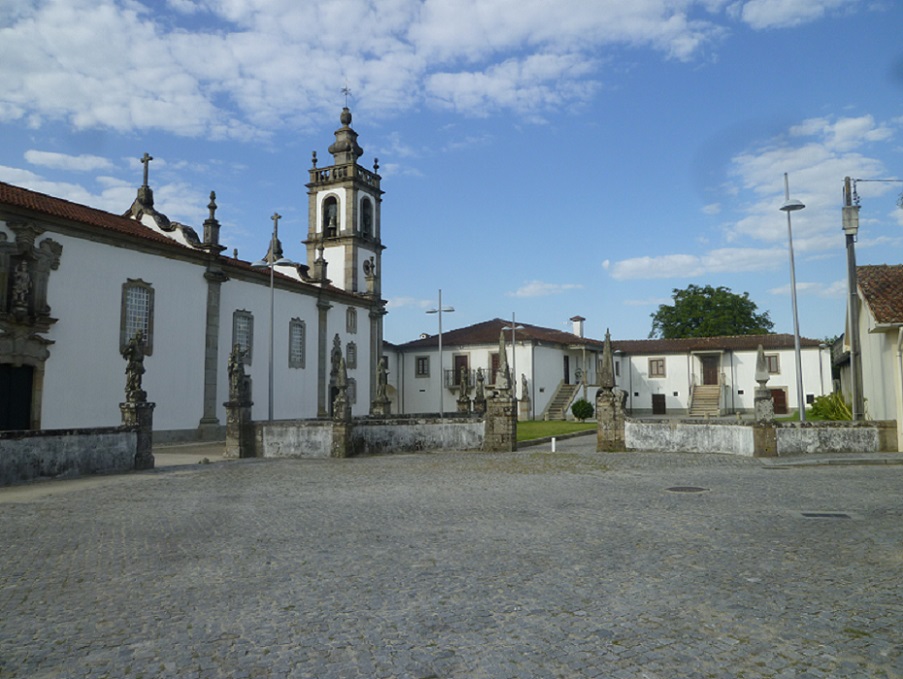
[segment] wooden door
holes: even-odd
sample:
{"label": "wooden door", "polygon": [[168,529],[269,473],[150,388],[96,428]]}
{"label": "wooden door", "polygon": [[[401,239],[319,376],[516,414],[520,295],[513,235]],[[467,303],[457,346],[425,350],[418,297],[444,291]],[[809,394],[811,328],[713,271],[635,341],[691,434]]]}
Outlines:
{"label": "wooden door", "polygon": [[774,403],[774,411],[776,415],[784,415],[788,414],[786,395],[786,391],[782,389],[771,389],[771,393]]}
{"label": "wooden door", "polygon": [[666,399],[665,394],[652,394],[652,409],[653,415],[666,415]]}
{"label": "wooden door", "polygon": [[702,356],[703,384],[706,385],[717,385],[719,382],[719,358],[716,356]]}
{"label": "wooden door", "polygon": [[570,384],[569,356],[565,355],[563,358],[563,369],[564,375],[563,379],[565,384]]}

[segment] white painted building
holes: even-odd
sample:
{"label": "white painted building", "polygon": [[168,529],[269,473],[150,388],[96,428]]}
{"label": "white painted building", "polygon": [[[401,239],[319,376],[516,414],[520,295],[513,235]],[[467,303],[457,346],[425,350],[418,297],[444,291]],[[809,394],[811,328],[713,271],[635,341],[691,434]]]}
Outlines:
{"label": "white painted building", "polygon": [[[156,403],[153,426],[158,440],[222,436],[228,395],[227,364],[232,346],[242,346],[253,387],[253,419],[265,419],[268,414],[271,300],[273,312],[273,414],[275,419],[328,416],[334,394],[334,351],[338,347],[346,358],[353,415],[368,414],[375,389],[373,377],[382,347],[382,325],[385,307],[380,288],[380,176],[356,165],[361,152],[346,108],[332,147],[335,165],[317,169],[315,158],[308,185],[309,214],[318,215],[339,196],[343,209],[331,212],[332,222],[326,232],[319,220],[312,222],[306,235],[307,264],[277,265],[271,282],[269,267],[254,268],[247,262],[222,255],[213,194],[201,237],[192,228],[170,222],[154,205],[145,155],[145,181],[126,216],[111,214],[0,182],[0,429],[61,429],[118,425],[121,420],[118,404],[125,400],[125,362],[120,352],[137,329],[147,338],[143,383],[149,401]],[[288,248],[283,255],[304,260],[304,249],[297,255]],[[275,258],[284,253],[277,239]]]}
{"label": "white painted building", "polygon": [[[524,403],[528,419],[559,418],[562,412],[549,413],[550,409],[566,409],[572,400],[585,395],[588,400],[594,399],[598,362],[601,357],[602,342],[582,337],[582,318],[574,317],[574,333],[517,322],[512,333],[512,321],[496,319],[443,333],[443,348],[440,365],[438,335],[428,335],[401,345],[387,345],[385,353],[389,359],[392,411],[400,414],[438,413],[441,405],[443,412],[455,412],[462,368],[467,371],[472,399],[479,369],[484,374],[487,391],[494,382],[499,363],[499,335],[505,332],[507,360],[516,397]],[[556,406],[556,394],[563,404]]]}
{"label": "white painted building", "polygon": [[[877,420],[896,420],[898,449],[903,451],[903,265],[857,266],[859,313],[859,330],[863,392],[866,419]],[[850,399],[848,360],[842,370],[842,379],[846,398]],[[849,325],[844,336],[844,351],[849,352]]]}
{"label": "white painted building", "polygon": [[[785,414],[797,411],[796,362],[793,336],[786,334],[674,339],[622,340],[612,342],[616,384],[627,393],[626,407],[630,414],[693,414],[695,396],[698,414],[728,414],[754,411],[755,371],[758,345],[763,346],[770,375],[767,385],[775,399],[776,414]],[[805,403],[810,403],[817,396],[828,393],[832,390],[830,349],[816,340],[801,338],[801,357]],[[698,407],[703,394],[710,393],[716,408]]]}

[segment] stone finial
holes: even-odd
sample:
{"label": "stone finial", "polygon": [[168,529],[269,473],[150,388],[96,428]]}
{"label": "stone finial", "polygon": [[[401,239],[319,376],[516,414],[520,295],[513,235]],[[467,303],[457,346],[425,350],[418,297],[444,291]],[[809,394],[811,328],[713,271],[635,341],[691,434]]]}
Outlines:
{"label": "stone finial", "polygon": [[216,200],[216,195],[214,191],[210,191],[210,201],[208,204],[209,215],[208,219],[204,221],[204,245],[210,247],[219,246],[219,235],[220,225],[215,216],[217,207]]}
{"label": "stone finial", "polygon": [[765,386],[770,377],[767,366],[763,345],[758,345],[756,362],[755,379],[758,384],[760,389],[765,389]]}
{"label": "stone finial", "polygon": [[613,359],[609,329],[606,329],[601,362],[602,362],[600,374],[600,385],[603,390],[607,392],[611,392],[615,386]]}
{"label": "stone finial", "polygon": [[210,202],[208,205],[209,214],[209,218],[211,221],[215,220],[215,212],[217,208],[217,205],[215,201],[216,197],[215,191],[211,191],[209,196]]}
{"label": "stone finial", "polygon": [[510,374],[507,359],[507,354],[504,330],[501,330],[499,340],[499,366],[496,378],[496,389],[500,392],[508,392],[510,389]]}
{"label": "stone finial", "polygon": [[312,151],[312,169],[317,169],[317,164],[318,160],[317,156],[317,152],[315,151],[316,150]]}

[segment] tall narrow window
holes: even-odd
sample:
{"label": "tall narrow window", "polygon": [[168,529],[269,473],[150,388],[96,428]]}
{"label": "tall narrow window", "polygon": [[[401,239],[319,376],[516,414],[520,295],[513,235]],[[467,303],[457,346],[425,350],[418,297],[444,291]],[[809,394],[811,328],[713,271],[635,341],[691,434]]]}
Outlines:
{"label": "tall narrow window", "polygon": [[253,335],[253,316],[250,311],[242,310],[236,310],[233,314],[233,323],[232,346],[238,345],[243,353],[243,359],[245,364],[250,365],[252,361]]}
{"label": "tall narrow window", "polygon": [[430,365],[429,356],[417,356],[415,359],[415,377],[428,377],[430,373]]}
{"label": "tall narrow window", "polygon": [[772,354],[770,355],[765,355],[766,363],[769,374],[780,374],[779,354]]}
{"label": "tall narrow window", "polygon": [[373,213],[372,204],[369,199],[364,198],[361,203],[361,231],[362,237],[368,239],[373,237]]}
{"label": "tall narrow window", "polygon": [[357,348],[355,342],[349,342],[346,347],[346,367],[349,369],[355,369],[357,366]]}
{"label": "tall narrow window", "polygon": [[350,334],[355,334],[357,331],[357,309],[353,308],[347,308],[346,315],[346,331]]}
{"label": "tall narrow window", "polygon": [[145,355],[151,355],[153,351],[153,326],[154,290],[151,285],[139,279],[127,279],[122,288],[120,335],[120,349],[124,349],[128,341],[140,330],[143,335],[145,343]]}
{"label": "tall narrow window", "polygon": [[326,237],[334,237],[338,236],[339,226],[338,202],[335,196],[329,196],[323,201],[322,208],[322,231]]}
{"label": "tall narrow window", "polygon": [[289,367],[301,369],[305,368],[305,322],[297,317],[290,320],[289,331]]}
{"label": "tall narrow window", "polygon": [[355,378],[349,378],[347,382],[347,388],[346,397],[349,404],[355,404],[357,401],[357,387]]}

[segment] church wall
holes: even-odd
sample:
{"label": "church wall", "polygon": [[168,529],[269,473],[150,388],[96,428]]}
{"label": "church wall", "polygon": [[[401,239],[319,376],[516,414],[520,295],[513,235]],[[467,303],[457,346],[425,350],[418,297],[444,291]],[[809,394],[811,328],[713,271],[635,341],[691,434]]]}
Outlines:
{"label": "church wall", "polygon": [[59,269],[50,274],[47,301],[57,322],[46,335],[53,342],[45,368],[42,410],[42,428],[69,428],[119,425],[121,421],[118,405],[125,397],[125,360],[121,357],[119,343],[123,284],[129,279],[142,279],[154,289],[154,321],[153,354],[146,357],[143,385],[150,401],[158,403],[153,417],[156,429],[195,429],[201,416],[203,392],[204,318],[207,289],[201,266],[60,234],[48,230],[43,237],[52,237],[64,246]]}

